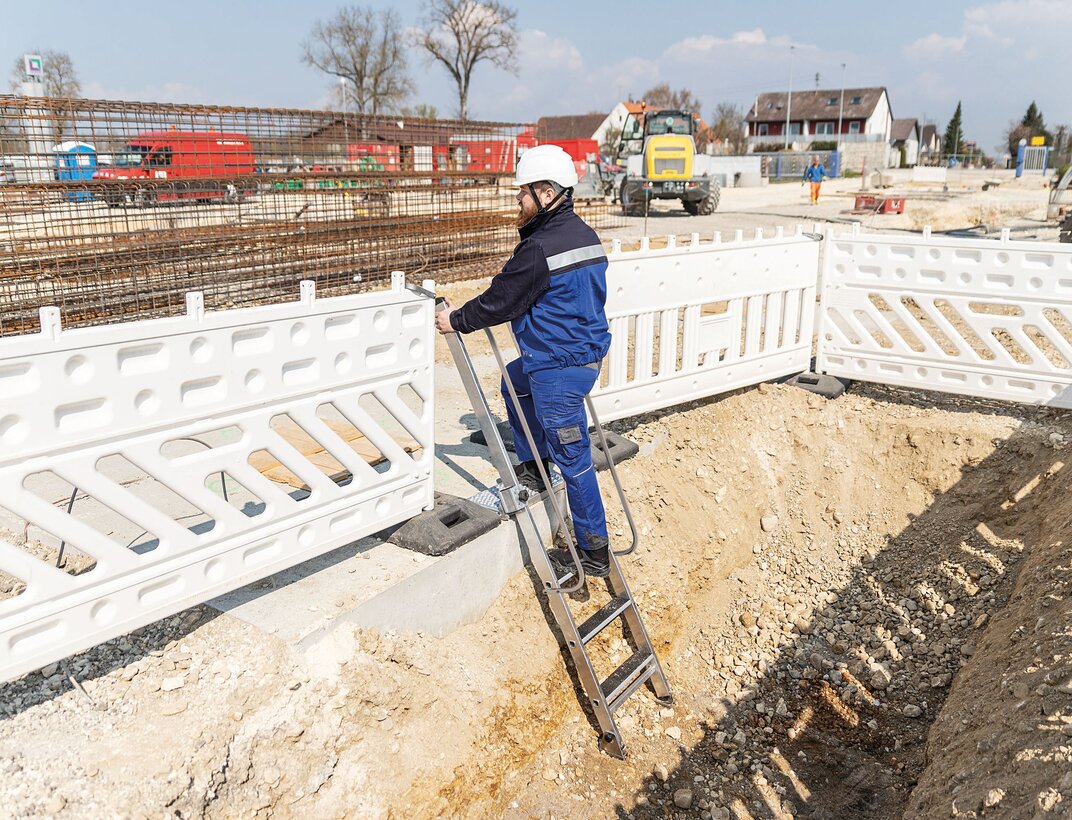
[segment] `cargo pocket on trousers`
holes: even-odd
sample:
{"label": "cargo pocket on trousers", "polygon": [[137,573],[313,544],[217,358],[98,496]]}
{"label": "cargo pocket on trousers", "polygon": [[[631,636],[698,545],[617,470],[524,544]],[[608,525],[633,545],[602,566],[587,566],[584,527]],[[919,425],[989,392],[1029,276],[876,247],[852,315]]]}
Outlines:
{"label": "cargo pocket on trousers", "polygon": [[565,445],[581,441],[581,431],[579,425],[574,425],[569,427],[558,428],[557,435],[560,444]]}

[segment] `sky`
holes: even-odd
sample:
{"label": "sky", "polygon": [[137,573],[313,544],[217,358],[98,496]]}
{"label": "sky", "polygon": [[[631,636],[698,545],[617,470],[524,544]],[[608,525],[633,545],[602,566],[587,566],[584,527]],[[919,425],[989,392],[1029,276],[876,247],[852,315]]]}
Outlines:
{"label": "sky", "polygon": [[[541,116],[609,111],[614,104],[662,82],[691,90],[702,103],[701,113],[707,120],[720,101],[748,106],[760,92],[795,88],[833,88],[879,86],[887,87],[894,116],[935,122],[942,131],[961,100],[965,137],[994,152],[1011,120],[1019,119],[1034,100],[1050,125],[1072,124],[1072,47],[1072,0],[1003,0],[999,2],[834,0],[820,5],[757,0],[751,2],[603,0],[506,0],[518,10],[519,71],[516,77],[482,62],[474,72],[470,100],[470,118],[531,123]],[[329,0],[213,0],[126,4],[0,0],[0,66],[9,66],[30,48],[66,51],[71,57],[87,98],[302,108],[325,107],[336,81],[301,63],[301,43],[317,20],[327,19],[343,4]],[[441,117],[456,113],[455,91],[446,73],[413,51],[409,66],[417,88],[409,102],[435,105]],[[397,10],[405,26],[416,26],[421,16],[420,0],[370,1],[362,5]]]}

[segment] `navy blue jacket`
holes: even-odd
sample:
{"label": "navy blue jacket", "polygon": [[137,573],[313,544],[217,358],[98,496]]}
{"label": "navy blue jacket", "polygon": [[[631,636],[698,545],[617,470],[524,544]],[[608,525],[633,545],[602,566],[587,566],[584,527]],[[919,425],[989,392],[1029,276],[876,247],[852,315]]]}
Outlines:
{"label": "navy blue jacket", "polygon": [[537,215],[519,230],[521,240],[499,274],[493,278],[487,290],[451,313],[450,322],[455,330],[466,333],[510,321],[522,355],[522,367],[526,373],[548,368],[591,364],[600,361],[609,349],[611,338],[605,313],[607,260],[599,236],[574,212],[572,200],[568,199],[556,209]]}

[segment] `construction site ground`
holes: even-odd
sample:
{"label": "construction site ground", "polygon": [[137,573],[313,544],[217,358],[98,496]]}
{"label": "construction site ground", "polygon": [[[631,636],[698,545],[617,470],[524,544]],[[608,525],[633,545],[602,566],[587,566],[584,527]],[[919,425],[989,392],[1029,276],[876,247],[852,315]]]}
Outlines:
{"label": "construction site ground", "polygon": [[[361,629],[339,616],[439,561],[369,539],[222,601],[194,608],[0,687],[0,815],[75,817],[352,817],[357,816],[668,817],[1072,817],[1072,487],[1066,467],[1072,415],[1055,411],[857,384],[833,401],[785,385],[764,385],[609,425],[641,445],[641,453],[619,467],[641,534],[640,547],[623,565],[676,695],[672,706],[661,706],[643,689],[618,715],[629,758],[615,761],[597,751],[595,729],[530,573],[515,573],[481,612],[445,634]],[[828,182],[819,206],[808,205],[798,184],[725,191],[719,213],[696,219],[661,205],[647,221],[652,236],[842,219],[858,180]],[[481,449],[466,440],[474,424],[442,342],[437,349],[437,489],[466,496],[492,477]],[[999,189],[942,192],[929,219],[937,231],[983,224],[995,210],[1002,225],[1044,233],[1045,189],[1006,180]],[[631,651],[610,629],[592,651],[605,674]],[[864,230],[914,229],[911,194],[906,215],[865,218]],[[497,380],[486,342],[474,335],[469,347],[490,391]],[[621,545],[628,529],[604,480],[612,538]],[[484,283],[468,281],[443,289],[457,302],[477,293]],[[601,606],[607,593],[594,581],[579,609]],[[634,217],[617,235],[636,237],[644,221]]]}

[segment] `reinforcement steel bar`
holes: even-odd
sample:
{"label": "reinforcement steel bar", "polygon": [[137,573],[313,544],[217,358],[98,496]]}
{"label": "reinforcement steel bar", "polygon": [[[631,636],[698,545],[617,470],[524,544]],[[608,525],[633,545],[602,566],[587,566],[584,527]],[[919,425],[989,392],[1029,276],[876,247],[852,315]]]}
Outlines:
{"label": "reinforcement steel bar", "polygon": [[[0,335],[25,333],[36,327],[38,309],[58,305],[68,326],[180,313],[186,290],[203,290],[209,309],[272,302],[289,296],[300,279],[315,280],[322,293],[346,294],[386,281],[391,270],[422,271],[440,281],[491,274],[515,242],[515,204],[509,184],[518,152],[527,144],[518,124],[350,116],[336,112],[62,99],[0,97]],[[606,202],[587,203],[585,216],[598,222],[609,217]]]}

